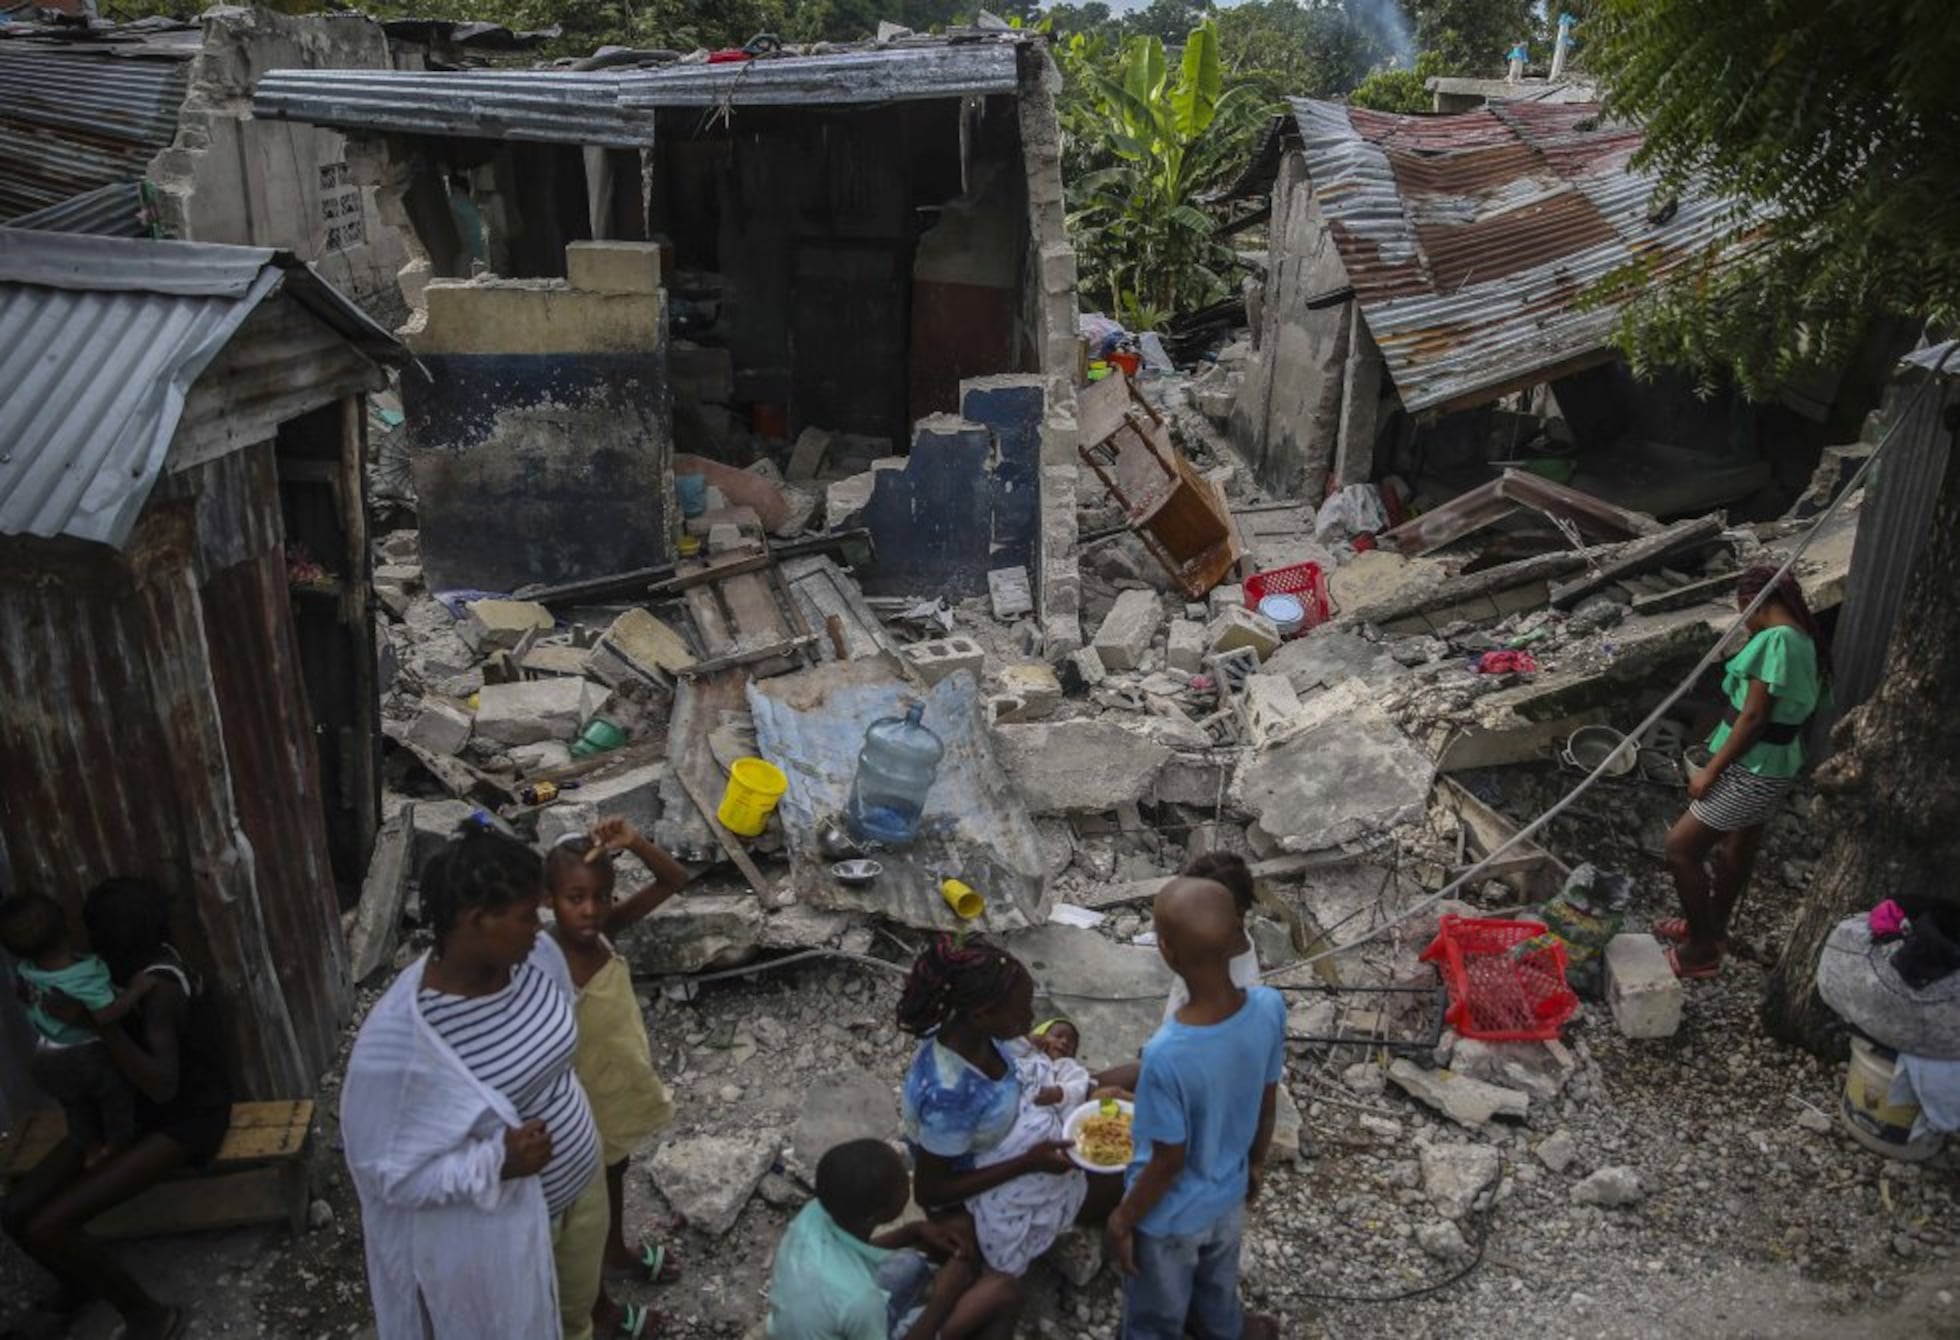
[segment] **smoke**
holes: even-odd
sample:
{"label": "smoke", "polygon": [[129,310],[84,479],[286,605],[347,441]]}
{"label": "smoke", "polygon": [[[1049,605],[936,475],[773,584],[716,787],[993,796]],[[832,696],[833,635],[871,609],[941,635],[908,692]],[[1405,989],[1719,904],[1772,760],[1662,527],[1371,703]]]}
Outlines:
{"label": "smoke", "polygon": [[1391,66],[1410,66],[1414,57],[1413,44],[1408,22],[1399,0],[1346,0],[1348,12],[1358,27],[1383,49]]}

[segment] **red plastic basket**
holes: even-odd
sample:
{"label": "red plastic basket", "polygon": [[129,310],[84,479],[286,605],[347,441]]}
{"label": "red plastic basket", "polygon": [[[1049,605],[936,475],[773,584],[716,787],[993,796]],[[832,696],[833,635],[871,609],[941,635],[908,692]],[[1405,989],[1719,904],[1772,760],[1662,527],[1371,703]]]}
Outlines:
{"label": "red plastic basket", "polygon": [[1290,594],[1300,597],[1305,616],[1300,626],[1290,637],[1297,637],[1326,621],[1331,613],[1325,576],[1319,564],[1309,561],[1254,574],[1246,579],[1243,589],[1246,606],[1256,611],[1261,600],[1272,594]]}
{"label": "red plastic basket", "polygon": [[1567,962],[1564,944],[1556,939],[1526,947],[1526,943],[1546,934],[1547,926],[1537,921],[1480,919],[1444,915],[1437,936],[1420,957],[1438,965],[1451,998],[1445,1020],[1460,1036],[1490,1041],[1553,1040],[1576,1011],[1579,999],[1564,980]]}

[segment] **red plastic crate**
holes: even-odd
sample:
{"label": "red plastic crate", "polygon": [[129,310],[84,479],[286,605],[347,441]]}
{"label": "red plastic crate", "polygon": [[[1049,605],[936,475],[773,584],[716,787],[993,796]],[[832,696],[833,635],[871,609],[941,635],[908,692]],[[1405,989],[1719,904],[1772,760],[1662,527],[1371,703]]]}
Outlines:
{"label": "red plastic crate", "polygon": [[1298,637],[1330,618],[1331,610],[1325,576],[1319,564],[1310,561],[1253,574],[1245,580],[1243,589],[1246,607],[1256,611],[1261,600],[1270,595],[1283,593],[1300,597],[1305,616],[1299,629],[1289,636]]}
{"label": "red plastic crate", "polygon": [[1547,933],[1547,926],[1538,921],[1478,919],[1444,915],[1436,937],[1420,957],[1439,966],[1451,999],[1445,1019],[1460,1036],[1490,1041],[1553,1040],[1576,1011],[1579,999],[1565,981],[1567,961],[1564,944],[1555,938],[1548,943],[1519,949],[1524,943]]}

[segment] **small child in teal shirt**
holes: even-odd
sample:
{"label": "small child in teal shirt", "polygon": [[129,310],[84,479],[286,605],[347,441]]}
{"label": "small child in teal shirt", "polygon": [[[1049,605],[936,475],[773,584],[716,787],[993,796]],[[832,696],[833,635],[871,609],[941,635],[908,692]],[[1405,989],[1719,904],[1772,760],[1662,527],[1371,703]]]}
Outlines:
{"label": "small child in teal shirt", "polygon": [[95,1029],[61,1019],[48,1008],[53,995],[65,996],[88,1010],[97,1025],[114,1024],[125,1016],[147,991],[152,979],[145,975],[118,997],[106,964],[97,955],[76,953],[59,903],[38,894],[17,894],[0,903],[0,946],[18,960],[16,968],[29,1019],[39,1036],[29,1070],[38,1086],[63,1106],[69,1137],[93,1155],[129,1143],[134,1134],[134,1093],[114,1064]]}

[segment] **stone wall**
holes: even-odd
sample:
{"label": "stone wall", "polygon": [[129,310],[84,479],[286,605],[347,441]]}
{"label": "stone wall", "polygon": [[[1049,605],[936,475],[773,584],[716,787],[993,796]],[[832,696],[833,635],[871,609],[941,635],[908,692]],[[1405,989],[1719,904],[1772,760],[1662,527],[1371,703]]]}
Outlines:
{"label": "stone wall", "polygon": [[567,582],[665,561],[674,535],[671,426],[666,375],[666,310],[655,244],[587,241],[567,248],[568,280],[434,280],[426,287],[426,308],[403,333],[428,376],[411,367],[402,377],[403,402],[411,433],[425,576],[430,589],[511,590],[530,582]]}
{"label": "stone wall", "polygon": [[403,238],[380,218],[372,189],[358,184],[349,166],[345,137],[338,132],[290,121],[254,119],[249,112],[253,89],[262,75],[278,69],[389,69],[394,65],[381,27],[358,15],[290,17],[264,9],[219,7],[204,14],[202,51],[193,64],[175,142],[152,159],[147,174],[156,189],[161,226],[168,235],[191,241],[278,247],[317,264],[323,275],[390,328],[406,315],[395,278],[408,257]]}

